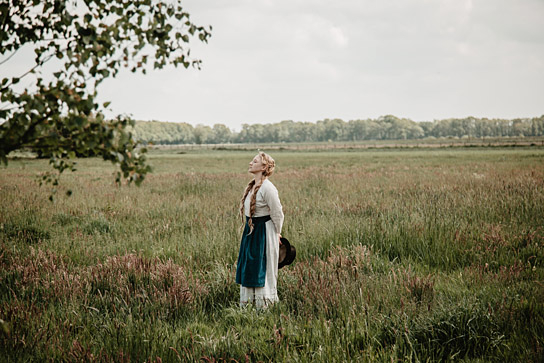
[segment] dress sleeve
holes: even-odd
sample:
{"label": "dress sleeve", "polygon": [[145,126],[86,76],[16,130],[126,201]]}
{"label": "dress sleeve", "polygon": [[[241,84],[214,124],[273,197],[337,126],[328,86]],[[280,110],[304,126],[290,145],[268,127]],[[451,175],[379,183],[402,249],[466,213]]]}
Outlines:
{"label": "dress sleeve", "polygon": [[268,184],[266,188],[261,188],[265,190],[263,190],[263,197],[269,208],[270,212],[271,219],[274,224],[277,233],[281,233],[281,231],[284,219],[284,216],[277,189],[272,183],[266,183]]}

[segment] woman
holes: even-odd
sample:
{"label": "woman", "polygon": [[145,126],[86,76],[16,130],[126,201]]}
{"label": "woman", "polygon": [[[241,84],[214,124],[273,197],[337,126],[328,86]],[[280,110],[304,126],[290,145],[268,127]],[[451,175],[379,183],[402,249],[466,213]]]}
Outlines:
{"label": "woman", "polygon": [[249,173],[253,174],[253,179],[247,186],[240,203],[240,212],[246,220],[245,226],[241,241],[236,274],[236,283],[240,284],[240,305],[244,306],[251,303],[260,308],[266,307],[270,304],[278,301],[277,290],[277,280],[280,237],[284,216],[277,189],[268,179],[274,171],[275,163],[271,157],[263,152],[259,152],[249,164]]}

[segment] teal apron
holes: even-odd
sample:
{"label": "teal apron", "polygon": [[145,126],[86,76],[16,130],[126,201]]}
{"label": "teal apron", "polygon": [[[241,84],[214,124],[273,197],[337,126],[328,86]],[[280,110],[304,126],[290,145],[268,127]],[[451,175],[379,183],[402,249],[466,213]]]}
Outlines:
{"label": "teal apron", "polygon": [[250,229],[248,223],[249,217],[246,216],[246,222],[241,242],[237,265],[236,278],[236,283],[246,287],[263,287],[265,283],[266,269],[266,222],[272,219],[269,215],[268,216],[256,217],[252,217],[253,228],[253,232],[249,234]]}

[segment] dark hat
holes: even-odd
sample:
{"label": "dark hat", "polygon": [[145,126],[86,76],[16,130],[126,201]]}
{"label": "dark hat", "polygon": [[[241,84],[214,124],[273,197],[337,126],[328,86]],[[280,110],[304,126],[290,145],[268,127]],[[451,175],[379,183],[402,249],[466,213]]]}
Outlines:
{"label": "dark hat", "polygon": [[282,244],[280,245],[279,256],[279,260],[278,269],[280,269],[285,266],[291,264],[294,260],[296,256],[296,248],[290,244],[288,240],[286,238],[282,237],[281,236],[280,240]]}

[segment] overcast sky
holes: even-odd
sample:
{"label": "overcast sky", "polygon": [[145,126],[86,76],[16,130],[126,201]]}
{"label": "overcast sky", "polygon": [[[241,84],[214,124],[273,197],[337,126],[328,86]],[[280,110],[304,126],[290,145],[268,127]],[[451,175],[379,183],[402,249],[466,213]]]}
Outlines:
{"label": "overcast sky", "polygon": [[193,21],[199,25],[213,25],[212,36],[208,44],[192,43],[192,55],[203,60],[201,71],[174,67],[141,75],[126,73],[104,83],[99,90],[102,101],[111,100],[114,112],[132,114],[137,120],[158,120],[210,125],[222,123],[234,129],[245,123],[270,123],[284,120],[315,121],[327,118],[356,119],[391,114],[417,121],[469,116],[508,118],[541,116],[544,112],[544,0],[191,0],[183,2]]}

